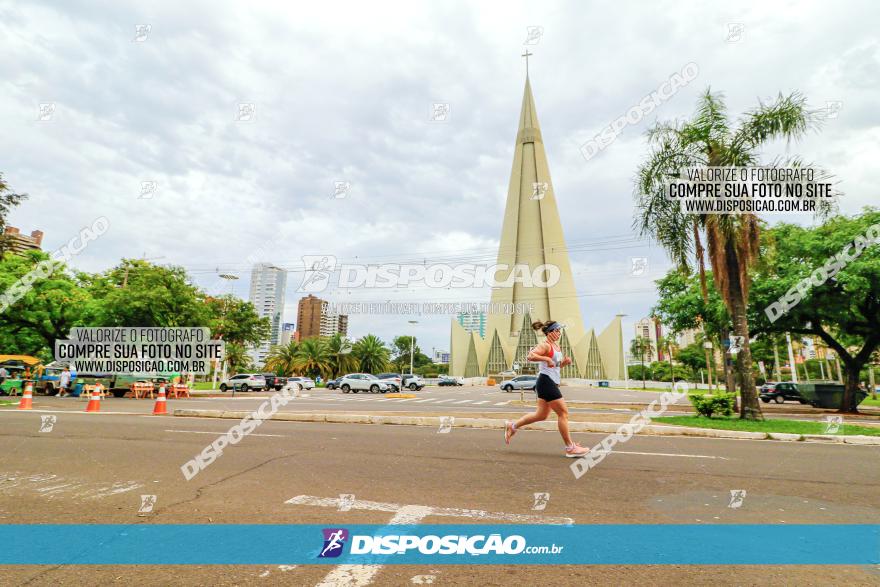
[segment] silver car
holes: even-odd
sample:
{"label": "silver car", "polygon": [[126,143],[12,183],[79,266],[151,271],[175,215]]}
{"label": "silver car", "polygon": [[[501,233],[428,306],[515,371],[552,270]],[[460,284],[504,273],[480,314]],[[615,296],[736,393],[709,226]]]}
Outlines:
{"label": "silver car", "polygon": [[499,385],[502,390],[506,392],[523,389],[530,390],[534,390],[535,388],[537,377],[534,375],[522,375],[508,380],[501,381]]}
{"label": "silver car", "polygon": [[305,377],[289,377],[288,380],[289,383],[298,383],[302,389],[309,390],[313,389],[315,386],[315,382],[311,378]]}
{"label": "silver car", "polygon": [[371,374],[356,373],[343,376],[338,382],[341,390],[345,393],[364,391],[386,393],[392,388],[388,384]]}

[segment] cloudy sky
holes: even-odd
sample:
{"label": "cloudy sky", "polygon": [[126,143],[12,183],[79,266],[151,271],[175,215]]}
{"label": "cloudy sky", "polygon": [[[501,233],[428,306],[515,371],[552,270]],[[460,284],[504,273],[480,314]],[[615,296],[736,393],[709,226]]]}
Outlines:
{"label": "cloudy sky", "polygon": [[[45,231],[44,248],[55,249],[103,214],[111,229],[72,262],[83,270],[102,271],[125,257],[143,257],[186,267],[196,282],[212,292],[228,291],[217,272],[239,273],[234,292],[247,297],[250,264],[259,259],[289,269],[286,321],[294,322],[304,255],[333,255],[341,262],[432,262],[464,257],[491,264],[496,255],[524,80],[523,49],[531,50],[530,73],[555,189],[587,326],[602,328],[617,313],[627,313],[626,334],[656,301],[653,283],[670,266],[663,252],[632,235],[632,179],[646,152],[643,131],[655,121],[686,117],[705,88],[723,91],[733,116],[781,92],[802,91],[814,108],[834,108],[822,129],[798,144],[769,146],[765,158],[795,153],[832,171],[846,195],[841,210],[851,213],[878,200],[880,177],[880,46],[876,27],[880,14],[876,2],[736,2],[722,9],[695,2],[321,2],[295,3],[153,2],[0,3],[0,118],[0,170],[13,188],[32,197],[12,214],[11,225]],[[588,162],[578,148],[691,61],[699,66],[699,76]],[[393,290],[331,290],[322,296],[335,301],[487,301],[487,291],[416,288]],[[387,340],[411,329],[407,316],[351,316],[350,334],[376,333]],[[449,347],[449,317],[421,317],[416,328],[423,350]],[[429,117],[434,103],[449,104],[448,120],[436,123]],[[631,276],[632,256],[650,260],[647,275]],[[351,182],[346,198],[332,198],[338,181]],[[250,120],[240,120],[240,104],[254,105]],[[155,182],[155,191],[142,196],[143,182]]]}

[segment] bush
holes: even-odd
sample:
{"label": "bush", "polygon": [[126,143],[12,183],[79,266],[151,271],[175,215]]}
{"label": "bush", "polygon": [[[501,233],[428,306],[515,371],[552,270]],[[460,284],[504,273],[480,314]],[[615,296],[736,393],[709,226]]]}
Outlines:
{"label": "bush", "polygon": [[730,394],[721,392],[714,395],[689,395],[689,398],[696,411],[701,415],[710,418],[715,414],[726,416],[732,416],[735,403],[735,394]]}

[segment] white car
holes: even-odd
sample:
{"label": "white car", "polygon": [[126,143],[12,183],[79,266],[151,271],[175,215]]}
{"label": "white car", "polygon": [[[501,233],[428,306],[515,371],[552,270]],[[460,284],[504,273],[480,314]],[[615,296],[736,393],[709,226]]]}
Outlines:
{"label": "white car", "polygon": [[229,389],[236,391],[246,392],[252,390],[257,391],[265,389],[267,385],[265,378],[259,374],[237,374],[223,381],[220,385],[220,391],[225,392]]}
{"label": "white car", "polygon": [[343,393],[356,393],[363,391],[387,393],[392,388],[388,384],[371,374],[356,373],[343,376],[338,382],[339,386]]}
{"label": "white car", "polygon": [[302,389],[309,390],[313,389],[315,386],[315,382],[311,378],[305,377],[289,377],[288,380],[289,383],[298,383]]}

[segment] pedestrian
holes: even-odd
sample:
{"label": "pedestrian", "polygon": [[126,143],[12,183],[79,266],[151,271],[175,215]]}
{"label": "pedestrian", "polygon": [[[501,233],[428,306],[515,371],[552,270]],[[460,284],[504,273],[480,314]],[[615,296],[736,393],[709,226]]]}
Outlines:
{"label": "pedestrian", "polygon": [[2,385],[9,376],[9,373],[5,367],[1,366],[0,367],[0,385]]}
{"label": "pedestrian", "polygon": [[511,439],[519,429],[533,423],[546,420],[552,410],[557,416],[558,428],[565,445],[565,456],[575,458],[588,454],[589,450],[572,441],[569,431],[567,406],[558,386],[561,380],[561,368],[571,364],[571,358],[564,356],[558,344],[564,325],[551,320],[544,322],[536,321],[531,325],[534,330],[540,330],[546,338],[528,352],[527,360],[539,363],[539,374],[536,382],[537,404],[536,411],[532,414],[524,416],[515,422],[505,421],[505,441],[508,445]]}
{"label": "pedestrian", "polygon": [[69,390],[71,379],[71,374],[69,368],[65,367],[59,377],[59,390],[58,397],[64,397],[70,395]]}

